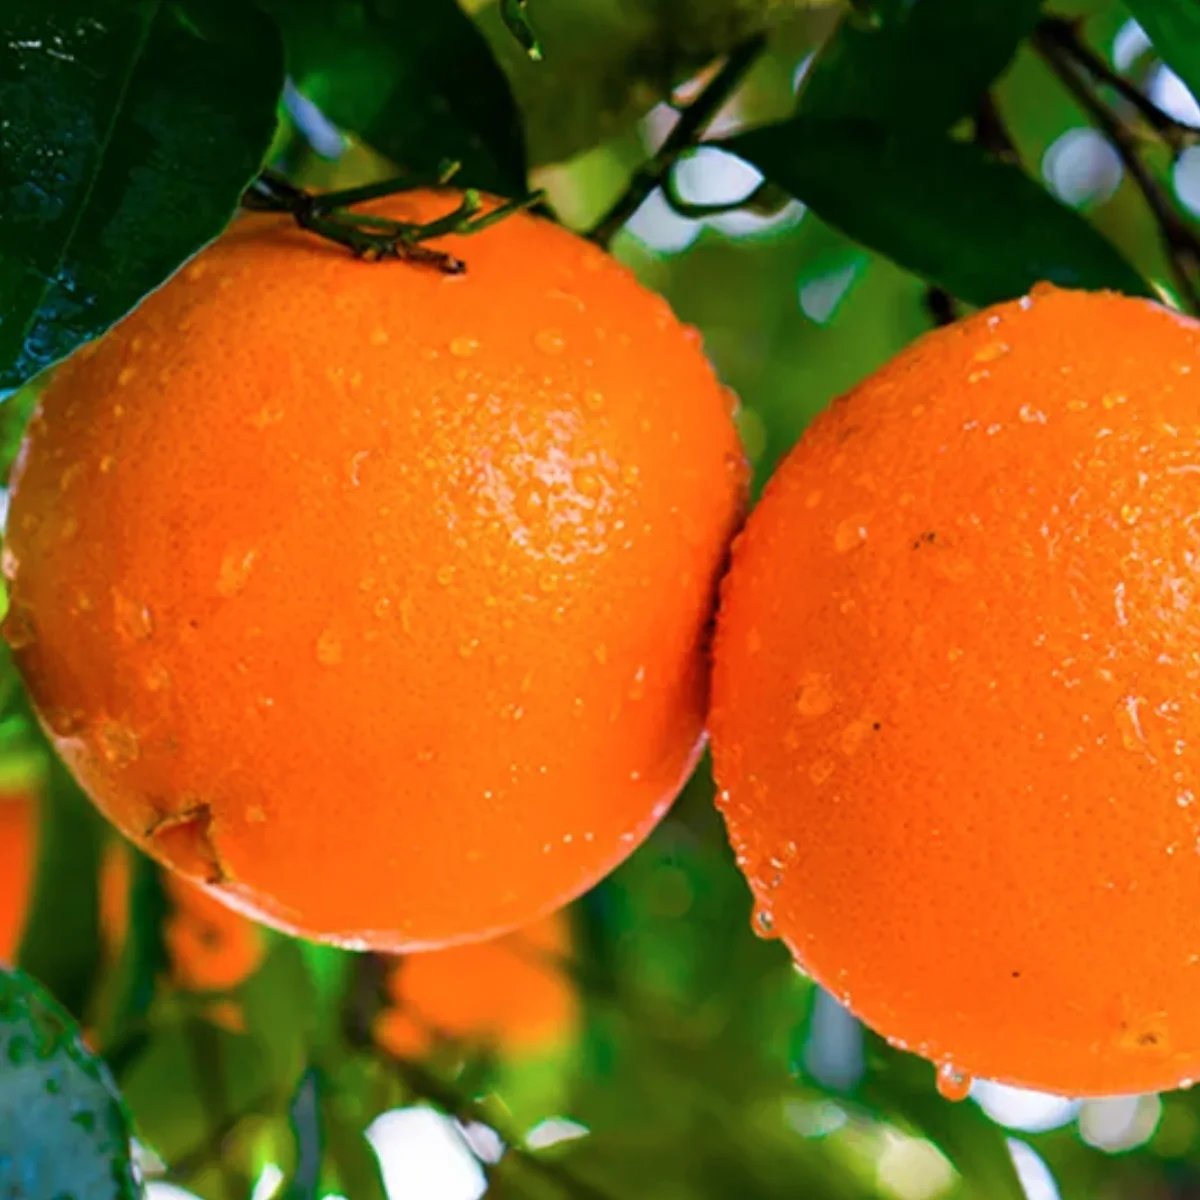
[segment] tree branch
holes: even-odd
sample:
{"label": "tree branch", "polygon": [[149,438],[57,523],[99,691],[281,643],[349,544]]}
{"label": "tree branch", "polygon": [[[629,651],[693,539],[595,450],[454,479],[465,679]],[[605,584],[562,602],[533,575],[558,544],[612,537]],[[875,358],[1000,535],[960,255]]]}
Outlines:
{"label": "tree branch", "polygon": [[661,184],[680,156],[698,142],[706,128],[736,90],[765,45],[765,36],[759,35],[748,40],[730,54],[725,63],[692,103],[682,112],[676,124],[653,157],[635,172],[625,192],[612,206],[587,236],[605,247],[653,191]]}
{"label": "tree branch", "polygon": [[1200,312],[1200,298],[1191,274],[1200,264],[1200,239],[1173,207],[1171,200],[1141,160],[1133,136],[1121,122],[1091,90],[1075,61],[1056,39],[1039,28],[1033,39],[1034,46],[1052,71],[1114,147],[1131,179],[1135,182],[1158,225],[1165,252],[1180,297],[1192,313]]}
{"label": "tree branch", "polygon": [[1047,17],[1039,23],[1036,38],[1042,43],[1054,46],[1098,82],[1110,88],[1135,110],[1150,129],[1176,153],[1200,142],[1200,133],[1165,113],[1135,86],[1117,72],[1080,37],[1077,23],[1061,18]]}

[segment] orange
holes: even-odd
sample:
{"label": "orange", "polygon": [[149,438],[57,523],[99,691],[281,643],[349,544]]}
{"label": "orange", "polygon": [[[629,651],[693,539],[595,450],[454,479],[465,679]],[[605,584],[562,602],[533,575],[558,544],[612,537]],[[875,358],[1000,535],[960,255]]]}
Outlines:
{"label": "orange", "polygon": [[[13,601],[4,629],[42,720],[79,781],[116,826],[149,852],[245,911],[297,935],[389,951],[445,945],[517,928],[588,888],[629,854],[662,815],[696,762],[707,701],[705,634],[726,549],[743,501],[744,469],[726,391],[669,307],[600,250],[549,222],[521,213],[479,234],[435,243],[469,263],[462,277],[407,263],[366,263],[272,215],[246,216],[94,347],[68,361],[46,388],[17,464],[5,556]],[[429,220],[459,203],[455,193],[419,192],[377,203],[372,212]]]}
{"label": "orange", "polygon": [[776,474],[733,552],[716,631],[711,730],[721,809],[756,900],[759,931],[782,935],[801,966],[879,1032],[941,1065],[944,1091],[961,1093],[970,1074],[1067,1094],[1132,1093],[1175,1087],[1200,1074],[1200,456],[1200,324],[1147,301],[1045,288],[924,337],[820,415]]}
{"label": "orange", "polygon": [[560,960],[570,951],[569,923],[564,913],[557,913],[528,927],[495,940],[408,956],[399,962],[388,977],[388,992],[394,1002],[376,1018],[375,1037],[381,1046],[397,1056],[418,1057],[427,1054],[438,1037],[477,1044],[510,1054],[533,1053],[566,1036],[576,1019],[576,995]]}
{"label": "orange", "polygon": [[195,992],[231,990],[235,988],[256,971],[265,957],[264,932],[254,923],[207,893],[204,888],[180,876],[167,874],[164,885],[172,910],[164,923],[163,937],[176,986]]}
{"label": "orange", "polygon": [[[232,990],[259,969],[267,950],[262,928],[208,894],[204,888],[175,873],[165,873],[162,880],[168,906],[161,931],[174,985],[185,990],[196,992]],[[128,931],[130,864],[126,843],[114,842],[102,858],[99,885],[101,927],[111,953],[118,953]]]}
{"label": "orange", "polygon": [[31,897],[34,877],[37,809],[34,799],[23,791],[9,795],[0,795],[0,964],[12,964],[15,959]]}

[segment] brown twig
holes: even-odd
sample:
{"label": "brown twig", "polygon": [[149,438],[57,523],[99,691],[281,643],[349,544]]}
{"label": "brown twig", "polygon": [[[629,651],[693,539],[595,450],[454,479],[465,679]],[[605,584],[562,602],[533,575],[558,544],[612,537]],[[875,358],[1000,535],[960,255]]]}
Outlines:
{"label": "brown twig", "polygon": [[1080,37],[1078,22],[1048,16],[1040,22],[1036,36],[1041,42],[1054,45],[1097,81],[1110,88],[1132,107],[1151,130],[1176,153],[1200,142],[1200,133],[1172,117],[1156,105],[1135,86],[1116,71]]}
{"label": "brown twig", "polygon": [[655,189],[661,184],[680,156],[698,142],[706,128],[736,90],[765,45],[765,36],[759,35],[748,40],[731,53],[721,68],[680,116],[676,124],[653,157],[635,172],[625,192],[609,209],[587,236],[605,247]]}
{"label": "brown twig", "polygon": [[1092,91],[1074,58],[1054,39],[1040,29],[1034,35],[1033,44],[1051,70],[1116,150],[1125,169],[1138,188],[1158,225],[1167,259],[1180,297],[1191,312],[1200,313],[1200,299],[1192,275],[1200,264],[1200,239],[1174,208],[1169,197],[1141,160],[1133,137],[1123,124]]}

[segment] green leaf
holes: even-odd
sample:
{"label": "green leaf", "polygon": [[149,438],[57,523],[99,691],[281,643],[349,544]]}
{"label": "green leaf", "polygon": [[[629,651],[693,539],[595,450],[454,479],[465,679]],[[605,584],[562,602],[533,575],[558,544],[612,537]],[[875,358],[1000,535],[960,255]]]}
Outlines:
{"label": "green leaf", "polygon": [[809,116],[865,118],[897,128],[944,131],[960,119],[973,114],[982,95],[1009,64],[1020,42],[1034,30],[1042,0],[921,0],[887,0],[876,7],[877,22],[847,17],[818,55],[806,77],[797,111]]}
{"label": "green leaf", "polygon": [[242,0],[54,0],[6,0],[0,18],[0,270],[0,390],[10,389],[109,327],[225,226],[271,140],[282,77],[281,54],[273,24]]}
{"label": "green leaf", "polygon": [[126,896],[129,912],[128,927],[113,974],[109,1009],[103,1026],[105,1035],[103,1044],[112,1063],[112,1046],[122,1045],[122,1057],[140,1046],[142,1032],[155,997],[158,980],[167,971],[169,960],[163,937],[163,925],[168,907],[162,884],[158,864],[131,846],[126,848],[131,873]]}
{"label": "green leaf", "polygon": [[769,179],[791,192],[842,233],[972,304],[984,305],[1020,296],[1039,280],[1082,289],[1108,288],[1139,296],[1153,295],[1149,286],[1110,243],[1080,216],[1061,205],[1014,166],[996,161],[975,147],[937,136],[903,133],[858,119],[801,117],[741,134],[718,144],[754,164]]}
{"label": "green leaf", "polygon": [[18,965],[41,981],[75,1018],[82,1019],[93,993],[101,963],[97,878],[106,828],[102,817],[83,794],[58,758],[52,757],[46,789],[39,805],[38,858],[33,893],[33,902],[18,951]]}
{"label": "green leaf", "polygon": [[129,1121],[107,1067],[84,1048],[80,1031],[68,1015],[29,975],[0,969],[0,1129],[0,1195],[18,1200],[59,1200],[67,1196],[99,1200],[133,1200],[141,1194],[132,1163]]}
{"label": "green leaf", "polygon": [[499,0],[500,14],[505,25],[530,59],[535,62],[540,62],[543,57],[543,51],[526,10],[527,0]]}
{"label": "green leaf", "polygon": [[388,1200],[383,1180],[379,1160],[364,1131],[368,1116],[354,1096],[340,1093],[332,1080],[323,1075],[319,1080],[317,1093],[326,1154],[335,1176],[338,1191],[357,1200]]}
{"label": "green leaf", "polygon": [[1162,58],[1180,77],[1194,95],[1200,97],[1200,7],[1192,0],[1127,0],[1127,7],[1149,36],[1155,48]]}
{"label": "green leaf", "polygon": [[510,197],[526,192],[526,168],[523,135],[509,85],[482,37],[454,0],[425,0],[418,18],[399,0],[265,0],[284,32],[289,70],[300,88],[328,117],[407,170],[433,175],[446,159],[461,162],[460,182]]}

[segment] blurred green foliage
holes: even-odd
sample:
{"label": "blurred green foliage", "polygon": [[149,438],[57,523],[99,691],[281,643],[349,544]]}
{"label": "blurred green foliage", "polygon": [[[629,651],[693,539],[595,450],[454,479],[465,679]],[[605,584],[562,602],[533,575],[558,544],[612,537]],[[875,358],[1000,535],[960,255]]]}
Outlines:
{"label": "blurred green foliage", "polygon": [[[1161,97],[1164,63],[1200,89],[1200,20],[1193,0],[860,0],[850,7],[785,0],[530,0],[524,9],[544,56],[536,63],[495,4],[459,6],[449,0],[305,0],[61,3],[8,0],[0,23],[0,385],[17,390],[0,412],[0,451],[9,466],[37,394],[29,377],[109,326],[223,226],[264,160],[306,187],[331,188],[460,160],[464,181],[512,195],[534,182],[562,221],[587,229],[643,179],[612,248],[701,331],[717,369],[742,397],[742,431],[759,488],[816,411],[944,316],[1021,292],[1040,277],[1185,300],[1200,258],[1195,230],[1200,180],[1185,188],[1194,114],[1140,110],[1129,89]],[[1006,1129],[974,1103],[951,1103],[936,1092],[932,1068],[867,1035],[794,969],[781,946],[752,936],[749,896],[725,842],[704,766],[648,844],[573,908],[574,952],[559,968],[580,999],[580,1026],[541,1053],[511,1056],[485,1046],[439,1043],[426,1061],[391,1058],[374,1047],[371,1023],[385,1002],[379,961],[270,936],[264,965],[229,993],[194,995],[172,980],[163,931],[171,910],[153,864],[137,859],[125,884],[130,919],[118,952],[104,942],[102,865],[109,834],[39,736],[6,656],[0,664],[0,768],[40,792],[40,857],[19,960],[87,1030],[111,1066],[132,1112],[145,1170],[214,1200],[243,1200],[274,1166],[284,1197],[384,1197],[387,1172],[364,1133],[379,1113],[424,1103],[448,1113],[493,1197],[689,1200],[716,1196],[1014,1200],[1024,1194]],[[1093,1106],[1021,1139],[1040,1154],[1055,1182],[1030,1197],[1180,1198],[1200,1193],[1200,1108],[1185,1092],[1111,1109]],[[715,59],[766,33],[765,48],[707,128],[714,147],[666,161],[654,157],[672,121],[698,101]],[[1066,19],[1085,96],[1065,88],[1035,31],[1050,16]],[[0,1060],[0,1115],[28,1080]],[[1,1042],[33,1015],[5,1007]],[[486,1126],[500,1141],[483,1152],[468,1134]],[[765,198],[750,164],[786,195]],[[0,1193],[9,1152],[0,1127]],[[36,1138],[60,1136],[49,1117]]]}

